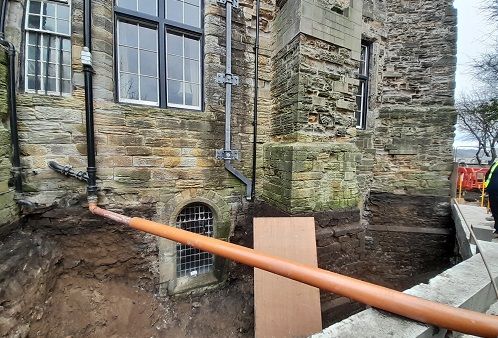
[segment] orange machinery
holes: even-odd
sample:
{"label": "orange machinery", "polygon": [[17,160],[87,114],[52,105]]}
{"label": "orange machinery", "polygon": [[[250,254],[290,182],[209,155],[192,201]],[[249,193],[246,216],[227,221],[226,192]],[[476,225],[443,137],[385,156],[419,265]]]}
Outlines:
{"label": "orange machinery", "polygon": [[489,168],[488,166],[473,166],[475,167],[464,165],[460,165],[458,168],[458,185],[462,184],[461,185],[461,189],[465,191],[482,191],[485,179],[485,175]]}

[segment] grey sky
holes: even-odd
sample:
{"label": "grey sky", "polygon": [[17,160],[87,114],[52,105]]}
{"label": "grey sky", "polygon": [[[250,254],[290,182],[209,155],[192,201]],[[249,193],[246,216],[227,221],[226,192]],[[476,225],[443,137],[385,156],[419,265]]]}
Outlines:
{"label": "grey sky", "polygon": [[490,49],[491,44],[497,40],[496,27],[483,16],[483,8],[486,4],[491,2],[491,0],[455,0],[454,5],[458,10],[458,62],[456,80],[457,84],[456,93],[457,98],[463,93],[472,89],[479,85],[475,78],[472,76],[470,64],[481,55]]}
{"label": "grey sky", "polygon": [[[492,23],[483,16],[483,8],[492,0],[455,0],[454,5],[458,10],[458,58],[456,80],[456,96],[457,100],[463,94],[467,93],[480,86],[479,82],[472,74],[471,63],[481,55],[490,50],[493,43],[497,41],[498,37],[496,25]],[[457,130],[454,147],[468,146],[474,146],[476,141],[470,140]]]}

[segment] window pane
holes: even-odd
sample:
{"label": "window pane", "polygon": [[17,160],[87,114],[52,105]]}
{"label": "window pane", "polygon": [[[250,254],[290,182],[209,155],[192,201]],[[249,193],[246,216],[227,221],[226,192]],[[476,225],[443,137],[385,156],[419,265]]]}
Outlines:
{"label": "window pane", "polygon": [[171,33],[167,33],[167,51],[169,54],[173,54],[182,56],[183,54],[183,41],[182,35],[175,34]]}
{"label": "window pane", "polygon": [[141,100],[146,101],[158,102],[157,92],[158,84],[158,80],[154,78],[142,77],[140,77],[140,84]]}
{"label": "window pane", "polygon": [[30,15],[28,19],[28,28],[40,29],[40,16]]}
{"label": "window pane", "polygon": [[185,12],[184,17],[184,23],[195,27],[200,27],[200,8],[189,4],[185,2],[184,9]]}
{"label": "window pane", "polygon": [[54,78],[48,78],[45,83],[46,85],[46,86],[45,90],[51,92],[55,92],[57,91],[56,86],[56,79]]}
{"label": "window pane", "polygon": [[69,6],[65,5],[59,5],[61,4],[57,5],[57,17],[60,19],[70,20],[70,17]]}
{"label": "window pane", "polygon": [[131,24],[126,22],[120,21],[118,22],[119,36],[119,44],[121,45],[125,45],[134,47],[138,47],[138,26],[135,24]]}
{"label": "window pane", "polygon": [[56,6],[54,3],[50,3],[46,2],[44,3],[43,4],[43,9],[42,14],[46,16],[56,17],[55,16],[56,10]]}
{"label": "window pane", "polygon": [[40,88],[40,82],[38,78],[37,82],[35,79],[37,78],[34,76],[28,76],[27,84],[27,88],[31,90],[39,90]]}
{"label": "window pane", "polygon": [[32,45],[37,45],[38,35],[37,33],[30,33],[32,32],[28,33],[28,43]]}
{"label": "window pane", "polygon": [[55,64],[48,64],[48,65],[44,74],[43,73],[44,77],[48,72],[48,76],[53,77],[57,76],[56,75],[56,71],[57,67]]}
{"label": "window pane", "polygon": [[57,31],[62,34],[69,34],[70,32],[69,21],[63,20],[57,20]]}
{"label": "window pane", "polygon": [[57,51],[52,49],[42,48],[41,51],[41,60],[46,62],[47,61],[54,63],[58,62],[58,53]]}
{"label": "window pane", "polygon": [[71,63],[71,56],[70,52],[63,52],[62,55],[62,64],[70,65]]}
{"label": "window pane", "polygon": [[183,85],[181,81],[168,80],[168,85],[167,83],[168,89],[168,103],[177,104],[183,104]]}
{"label": "window pane", "polygon": [[30,1],[30,4],[29,13],[40,14],[41,8],[41,3],[37,1]]}
{"label": "window pane", "polygon": [[185,44],[185,57],[191,58],[194,59],[199,60],[200,54],[200,42],[199,40],[186,37],[184,42]]}
{"label": "window pane", "polygon": [[157,31],[156,29],[152,29],[145,27],[141,26],[139,27],[140,41],[140,48],[145,49],[154,50],[152,51],[157,51]]}
{"label": "window pane", "polygon": [[127,47],[119,47],[119,61],[120,71],[122,71],[134,73],[138,73],[138,49]]}
{"label": "window pane", "polygon": [[70,79],[71,77],[71,68],[68,66],[63,66],[62,69],[62,78],[65,79]]}
{"label": "window pane", "polygon": [[174,21],[181,22],[183,23],[183,4],[181,1],[173,0],[166,0],[167,4],[167,18]]}
{"label": "window pane", "polygon": [[185,86],[185,104],[187,105],[196,106],[196,107],[200,106],[199,91],[199,85],[186,83]]}
{"label": "window pane", "polygon": [[62,48],[62,50],[66,51],[70,51],[71,49],[71,41],[68,39],[63,39]]}
{"label": "window pane", "polygon": [[157,75],[157,68],[158,62],[157,53],[153,52],[145,51],[140,51],[140,74],[143,75],[147,75],[156,77]]}
{"label": "window pane", "polygon": [[49,35],[47,36],[44,37],[42,46],[47,47],[56,48],[57,37]]}
{"label": "window pane", "polygon": [[48,58],[49,62],[55,63],[59,63],[59,54],[57,50],[50,50],[49,56]]}
{"label": "window pane", "polygon": [[139,0],[138,3],[138,11],[141,12],[152,15],[157,16],[157,0]]}
{"label": "window pane", "polygon": [[185,80],[189,82],[199,83],[199,76],[200,66],[198,61],[191,60],[187,59],[185,59]]}
{"label": "window pane", "polygon": [[183,80],[183,60],[182,58],[178,56],[168,55],[167,60],[167,72],[168,78]]}
{"label": "window pane", "polygon": [[125,74],[121,73],[120,76],[120,97],[126,99],[130,99],[137,100],[139,99],[138,82],[138,77],[137,75],[129,74]]}
{"label": "window pane", "polygon": [[37,48],[33,46],[28,46],[28,51],[27,56],[28,54],[28,59],[35,60],[36,60],[36,50]]}
{"label": "window pane", "polygon": [[[28,61],[27,66],[27,73],[30,75],[35,75],[36,67],[36,62],[34,61]],[[40,66],[38,62],[38,67]]]}
{"label": "window pane", "polygon": [[137,0],[118,0],[117,3],[118,6],[136,11],[137,9]]}
{"label": "window pane", "polygon": [[62,83],[62,92],[65,93],[71,93],[71,82],[68,80],[63,80]]}
{"label": "window pane", "polygon": [[52,31],[56,31],[55,28],[55,19],[51,18],[43,17],[42,22],[42,29]]}

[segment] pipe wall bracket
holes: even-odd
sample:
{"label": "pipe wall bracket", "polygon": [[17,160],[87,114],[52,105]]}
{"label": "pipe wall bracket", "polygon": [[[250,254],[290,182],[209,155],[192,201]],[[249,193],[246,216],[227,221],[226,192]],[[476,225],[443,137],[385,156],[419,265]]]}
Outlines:
{"label": "pipe wall bracket", "polygon": [[216,150],[216,159],[223,160],[240,160],[240,155],[239,151],[235,150],[231,150],[219,149],[220,150]]}
{"label": "pipe wall bracket", "polygon": [[239,78],[237,75],[221,73],[217,73],[216,80],[217,83],[222,84],[239,85]]}
{"label": "pipe wall bracket", "polygon": [[217,0],[217,2],[221,5],[226,5],[227,3],[228,2],[232,4],[232,8],[239,8],[239,0]]}

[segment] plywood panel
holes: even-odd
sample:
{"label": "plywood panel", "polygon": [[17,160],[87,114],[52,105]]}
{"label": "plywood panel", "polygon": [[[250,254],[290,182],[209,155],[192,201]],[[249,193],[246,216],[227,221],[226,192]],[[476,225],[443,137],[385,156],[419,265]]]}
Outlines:
{"label": "plywood panel", "polygon": [[[306,337],[322,330],[321,321],[320,296],[318,289],[265,271],[255,268],[254,283],[255,311],[255,338]],[[300,217],[301,218],[254,218],[254,248],[265,253],[296,261],[308,265],[317,266],[317,260],[314,219]]]}

